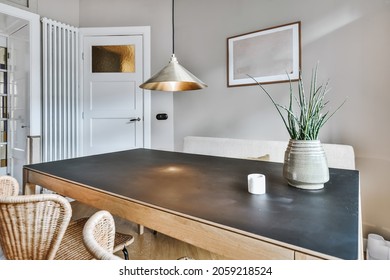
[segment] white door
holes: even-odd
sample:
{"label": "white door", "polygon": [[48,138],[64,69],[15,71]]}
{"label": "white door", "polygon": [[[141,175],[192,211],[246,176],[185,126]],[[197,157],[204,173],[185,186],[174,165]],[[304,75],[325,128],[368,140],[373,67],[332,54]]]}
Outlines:
{"label": "white door", "polygon": [[22,172],[23,166],[27,161],[27,137],[29,133],[30,121],[30,112],[28,104],[30,104],[29,97],[29,76],[30,62],[29,48],[30,44],[29,37],[29,27],[26,25],[8,37],[8,47],[9,59],[8,63],[9,75],[9,125],[8,129],[9,159],[8,173],[17,179],[20,184],[22,183]]}
{"label": "white door", "polygon": [[83,54],[84,58],[83,69],[83,155],[89,155],[116,151],[143,147],[144,138],[143,93],[139,86],[143,80],[143,54],[142,35],[132,36],[92,36],[84,37],[83,46]]}

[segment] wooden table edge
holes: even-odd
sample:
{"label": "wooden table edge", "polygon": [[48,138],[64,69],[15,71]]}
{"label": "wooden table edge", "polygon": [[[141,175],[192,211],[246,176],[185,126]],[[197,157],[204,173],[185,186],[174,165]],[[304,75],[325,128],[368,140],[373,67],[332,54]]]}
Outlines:
{"label": "wooden table edge", "polygon": [[[38,185],[49,189],[63,196],[72,198],[78,201],[99,209],[109,210],[112,214],[128,220],[135,223],[141,224],[149,228],[196,246],[232,259],[281,259],[285,260],[302,259],[338,259],[338,258],[262,236],[245,232],[195,217],[118,195],[114,195],[109,192],[59,177],[43,172],[32,169],[28,167],[24,167],[23,172],[23,190],[24,194],[31,194],[35,193],[35,186]],[[125,210],[131,206],[132,212]]]}

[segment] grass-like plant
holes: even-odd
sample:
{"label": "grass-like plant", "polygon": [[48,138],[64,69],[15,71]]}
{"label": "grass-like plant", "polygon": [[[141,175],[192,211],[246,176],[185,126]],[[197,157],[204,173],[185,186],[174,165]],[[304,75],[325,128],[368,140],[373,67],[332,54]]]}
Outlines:
{"label": "grass-like plant", "polygon": [[[282,119],[291,139],[298,140],[318,140],[319,131],[324,125],[344,104],[346,100],[332,113],[325,111],[325,108],[329,102],[324,99],[329,90],[328,85],[329,85],[329,81],[323,84],[317,85],[317,79],[318,63],[312,73],[311,83],[309,96],[305,96],[304,85],[302,79],[301,72],[298,81],[298,96],[295,96],[293,92],[293,85],[289,76],[289,81],[290,85],[289,90],[290,98],[288,107],[276,103],[272,97],[263,86],[262,84],[256,81],[256,79],[250,76],[260,87],[267,95],[273,103]],[[294,112],[294,104],[296,104],[298,108],[298,113]],[[287,113],[287,118],[282,114],[283,110]]]}

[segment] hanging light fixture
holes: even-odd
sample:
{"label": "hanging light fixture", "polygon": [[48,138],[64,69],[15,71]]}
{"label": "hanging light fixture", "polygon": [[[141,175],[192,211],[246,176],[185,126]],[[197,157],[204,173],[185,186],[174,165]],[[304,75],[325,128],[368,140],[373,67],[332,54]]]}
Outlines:
{"label": "hanging light fixture", "polygon": [[172,0],[172,55],[170,60],[167,66],[154,75],[144,83],[140,85],[140,88],[151,90],[164,91],[181,91],[196,90],[201,89],[207,87],[207,85],[197,78],[191,73],[178,63],[178,61],[174,53],[174,0]]}

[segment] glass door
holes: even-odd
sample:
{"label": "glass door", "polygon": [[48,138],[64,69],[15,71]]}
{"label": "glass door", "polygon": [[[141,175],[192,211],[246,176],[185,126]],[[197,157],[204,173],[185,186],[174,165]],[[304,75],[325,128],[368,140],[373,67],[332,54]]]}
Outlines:
{"label": "glass door", "polygon": [[7,136],[8,128],[8,92],[7,69],[7,48],[3,46],[0,46],[0,175],[4,175],[8,173],[7,170],[8,163],[7,160],[7,154],[8,134]]}

